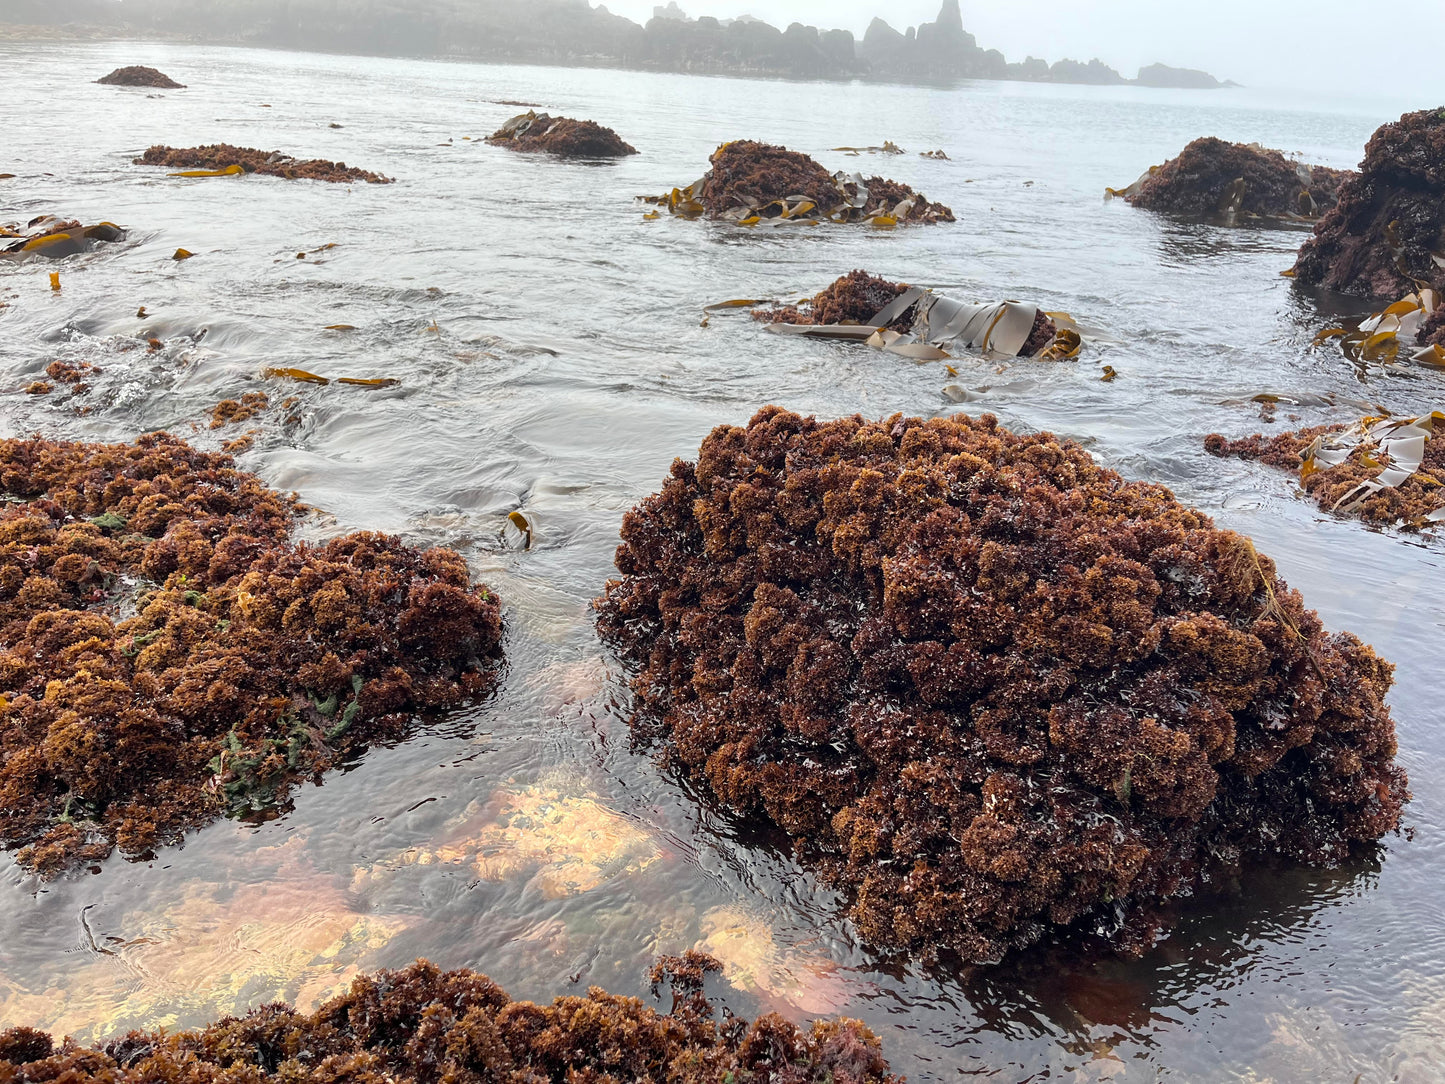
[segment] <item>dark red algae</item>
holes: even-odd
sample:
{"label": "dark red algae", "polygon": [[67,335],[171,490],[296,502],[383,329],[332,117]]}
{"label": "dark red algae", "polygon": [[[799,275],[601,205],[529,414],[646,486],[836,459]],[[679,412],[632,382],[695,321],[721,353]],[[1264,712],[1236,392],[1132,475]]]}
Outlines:
{"label": "dark red algae", "polygon": [[191,1032],[132,1032],[97,1049],[82,1047],[26,1027],[0,1032],[0,1084],[261,1084],[561,1084],[903,1084],[889,1072],[876,1037],[856,1020],[817,1021],[805,1030],[772,1013],[751,1022],[731,1015],[719,1019],[702,991],[704,973],[721,968],[711,957],[692,953],[659,961],[653,972],[654,987],[670,981],[673,1006],[664,1014],[635,998],[612,995],[595,986],[584,996],[558,997],[549,1005],[513,1000],[484,974],[463,970],[443,972],[427,961],[355,979],[349,992],[304,1015],[279,1003]]}
{"label": "dark red algae", "polygon": [[789,836],[799,859],[845,893],[859,931],[873,945],[989,962],[1065,927],[1101,936],[1121,953],[1140,953],[1161,933],[1163,905],[1257,857],[1331,866],[1398,827],[1408,791],[1385,698],[1394,669],[1350,633],[1329,633],[1249,541],[1179,503],[1165,487],[1123,480],[1071,442],[1005,431],[992,416],[821,421],[768,406],[743,427],[718,426],[703,443],[696,464],[677,460],[662,490],[625,516],[616,563],[622,575],[595,604],[600,634],[632,671],[633,733],[737,815],[772,823]]}
{"label": "dark red algae", "polygon": [[1179,155],[1156,169],[1127,200],[1138,207],[1188,216],[1206,216],[1231,212],[1262,217],[1317,216],[1335,205],[1341,184],[1352,174],[1344,171],[1295,163],[1276,150],[1207,137],[1190,142]]}
{"label": "dark red algae", "polygon": [[604,127],[591,120],[578,120],[530,112],[514,118],[486,139],[488,143],[521,152],[544,152],[563,157],[588,158],[625,157],[639,153],[634,147],[624,141],[613,129]]}
{"label": "dark red algae", "polygon": [[[862,270],[855,270],[841,277],[800,307],[791,305],[781,309],[762,309],[754,311],[753,318],[760,321],[814,325],[867,324],[898,296],[908,289],[907,285],[888,281]],[[910,306],[891,326],[899,330],[906,330],[912,326],[913,310]]]}
{"label": "dark red algae", "polygon": [[344,163],[318,159],[298,160],[277,151],[270,152],[224,144],[216,144],[187,148],[177,148],[161,145],[152,146],[140,157],[133,160],[133,164],[165,167],[182,171],[218,171],[238,166],[242,172],[273,176],[289,179],[303,179],[349,184],[360,182],[379,184],[392,183],[390,179],[378,173],[348,166]]}
{"label": "dark red algae", "polygon": [[492,690],[501,628],[498,601],[486,588],[472,585],[463,558],[445,549],[418,551],[387,535],[359,532],[315,546],[290,539],[298,505],[237,468],[229,456],[202,452],[167,434],[150,434],[131,444],[82,444],[37,439],[0,441],[0,752],[0,846],[15,849],[20,865],[46,875],[107,856],[114,847],[139,857],[226,813],[264,816],[282,804],[295,781],[317,776],[373,743],[399,740],[415,729],[417,713],[459,705]]}

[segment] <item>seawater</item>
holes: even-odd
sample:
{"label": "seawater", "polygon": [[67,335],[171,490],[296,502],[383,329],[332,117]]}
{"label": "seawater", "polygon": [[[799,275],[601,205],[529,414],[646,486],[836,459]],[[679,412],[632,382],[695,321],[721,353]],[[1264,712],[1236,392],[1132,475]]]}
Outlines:
{"label": "seawater", "polygon": [[[1441,405],[1444,376],[1403,366],[1360,368],[1310,342],[1333,314],[1361,303],[1304,295],[1283,278],[1300,232],[1180,224],[1100,198],[1201,134],[1266,144],[1326,165],[1353,166],[1375,127],[1421,102],[1335,103],[1252,91],[1206,93],[974,83],[945,88],[794,83],[135,44],[0,47],[0,221],[53,213],[128,226],[126,244],[60,264],[0,264],[0,434],[120,441],[163,427],[211,448],[235,431],[207,429],[209,406],[253,389],[296,402],[269,415],[242,465],[313,506],[309,535],[373,528],[459,549],[506,601],[508,667],[498,695],[296,792],[294,808],[266,824],[216,823],[141,866],[114,857],[95,871],[40,885],[0,858],[0,1024],[28,1023],[94,1039],[130,1026],[188,1026],[283,996],[310,1006],[361,970],[428,959],[487,971],[517,997],[543,998],[596,985],[642,996],[651,956],[700,944],[730,961],[725,997],[735,1011],[861,1016],[910,1080],[1432,1081],[1445,1076],[1445,803],[1440,656],[1445,548],[1320,514],[1282,473],[1205,455],[1201,438],[1352,419],[1375,404],[1410,413]],[[773,845],[704,803],[628,747],[622,680],[598,644],[587,609],[609,576],[621,517],[717,424],[740,424],[769,402],[824,416],[995,412],[1008,426],[1074,438],[1127,477],[1159,482],[1256,541],[1332,628],[1352,629],[1400,667],[1391,701],[1415,795],[1403,835],[1345,870],[1249,873],[1227,898],[1186,905],[1175,935],[1139,962],[1011,964],[966,974],[877,956],[858,944],[834,896]],[[738,312],[702,319],[705,304],[736,297],[797,298],[855,267],[975,300],[1017,297],[1102,329],[1077,363],[913,362],[846,345],[771,337]],[[633,197],[695,180],[717,143],[755,137],[909,183],[957,211],[957,225],[889,231],[831,228],[755,232],[703,222],[645,220]],[[338,160],[395,176],[395,185],[349,187],[261,178],[182,180],[130,163],[147,145],[223,142]],[[479,141],[517,110],[507,99],[612,125],[643,153],[608,166],[517,156]],[[58,357],[101,368],[83,399],[22,393]],[[89,81],[129,62],[155,64],[190,88],[163,92],[100,87]],[[284,383],[262,375],[268,366],[401,381],[383,390]],[[853,159],[829,148],[888,140],[910,153]],[[1263,391],[1305,399],[1266,422],[1251,397]],[[527,551],[505,517],[519,508],[535,526]]]}

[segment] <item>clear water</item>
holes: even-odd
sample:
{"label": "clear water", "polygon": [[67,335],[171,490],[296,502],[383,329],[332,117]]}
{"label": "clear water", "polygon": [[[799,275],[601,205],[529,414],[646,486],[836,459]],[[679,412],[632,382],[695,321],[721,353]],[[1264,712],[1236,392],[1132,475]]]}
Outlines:
{"label": "clear water", "polygon": [[[460,549],[507,601],[507,675],[495,699],[297,792],[294,811],[261,826],[216,823],[146,866],[111,859],[95,872],[40,886],[0,858],[0,1024],[31,1023],[91,1039],[130,1026],[194,1024],[283,995],[309,1005],[363,969],[416,958],[486,970],[518,997],[546,997],[596,984],[641,995],[651,955],[701,943],[729,961],[728,1001],[738,1012],[845,1013],[866,1019],[910,1080],[1434,1081],[1445,1075],[1445,804],[1440,655],[1445,548],[1320,515],[1281,473],[1205,455],[1203,435],[1271,430],[1248,397],[1263,391],[1317,396],[1292,413],[1304,424],[1353,418],[1370,402],[1413,413],[1445,399],[1441,373],[1358,368],[1308,344],[1334,302],[1302,296],[1282,277],[1299,234],[1176,224],[1099,197],[1203,133],[1268,144],[1332,166],[1353,166],[1370,131],[1413,103],[1333,104],[1252,95],[984,84],[938,89],[787,83],[156,46],[0,47],[2,222],[49,212],[129,226],[123,248],[66,260],[54,295],[44,265],[0,265],[0,430],[118,441],[163,426],[211,447],[235,432],[206,429],[209,406],[250,389],[299,402],[269,415],[245,466],[318,508],[312,534],[373,527]],[[628,750],[618,682],[592,631],[586,606],[608,579],[620,518],[718,423],[741,423],[766,402],[824,415],[950,412],[941,387],[959,383],[1011,426],[1072,436],[1126,476],[1162,482],[1259,543],[1332,626],[1354,630],[1400,666],[1392,703],[1414,792],[1410,830],[1352,869],[1249,875],[1233,898],[1188,909],[1174,937],[1137,963],[1017,963],[969,975],[931,972],[860,948],[831,892]],[[1013,297],[1068,311],[1109,333],[1075,364],[954,362],[958,375],[854,347],[769,337],[738,314],[701,323],[702,305],[727,298],[807,295],[855,266],[974,299]],[[631,197],[695,179],[719,141],[757,137],[906,181],[956,209],[956,227],[759,233],[697,222],[645,221]],[[342,160],[396,176],[394,186],[356,188],[270,179],[179,180],[129,162],[148,145],[224,141]],[[517,110],[491,100],[517,98],[614,126],[644,153],[605,167],[520,157],[476,141]],[[103,368],[84,399],[21,393],[58,356]],[[262,377],[269,365],[402,381],[385,391],[286,384]],[[155,63],[190,89],[155,93],[88,82],[124,63]],[[887,139],[914,152],[942,147],[953,161],[847,159],[828,148]],[[518,507],[535,523],[537,545],[524,552],[505,515]]]}

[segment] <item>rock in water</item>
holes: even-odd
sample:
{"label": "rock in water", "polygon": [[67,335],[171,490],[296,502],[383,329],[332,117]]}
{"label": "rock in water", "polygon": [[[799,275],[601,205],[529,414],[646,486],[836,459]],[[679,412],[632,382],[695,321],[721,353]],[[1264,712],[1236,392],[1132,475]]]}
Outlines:
{"label": "rock in water", "polygon": [[1341,185],[1350,173],[1291,161],[1280,152],[1255,145],[1237,144],[1209,137],[1193,141],[1176,157],[1153,170],[1127,198],[1136,207],[1191,216],[1240,215],[1279,218],[1291,216],[1315,217],[1334,206]]}
{"label": "rock in water", "polygon": [[1342,186],[1337,206],[1316,225],[1314,233],[1302,246],[1294,269],[1297,282],[1366,297],[1394,300],[1422,285],[1445,289],[1445,108],[1409,113],[1377,130],[1367,145],[1359,173]]}
{"label": "rock in water", "polygon": [[115,70],[96,82],[100,84],[110,85],[170,89],[183,89],[185,85],[177,82],[155,68],[143,66],[127,66]]}
{"label": "rock in water", "polygon": [[1245,537],[1220,529],[1159,486],[1127,482],[1071,443],[1004,431],[993,417],[819,421],[768,406],[745,427],[720,426],[704,441],[696,464],[677,460],[663,489],[626,516],[616,563],[622,574],[596,603],[600,633],[633,671],[634,730],[738,815],[771,821],[792,838],[799,858],[847,893],[858,929],[875,945],[993,960],[1062,926],[1099,933],[1125,953],[1148,947],[1160,927],[1157,906],[1254,857],[1331,865],[1397,827],[1408,791],[1385,698],[1393,669],[1350,633],[1330,634]]}
{"label": "rock in water", "polygon": [[638,154],[637,150],[622,140],[613,129],[606,128],[590,120],[581,121],[532,112],[513,118],[487,138],[486,142],[521,152],[545,152],[565,157],[586,158],[623,157]]}

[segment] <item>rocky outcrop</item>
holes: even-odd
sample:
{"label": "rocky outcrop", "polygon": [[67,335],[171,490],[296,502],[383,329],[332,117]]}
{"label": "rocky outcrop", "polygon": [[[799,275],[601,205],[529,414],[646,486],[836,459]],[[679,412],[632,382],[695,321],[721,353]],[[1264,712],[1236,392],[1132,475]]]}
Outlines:
{"label": "rocky outcrop", "polygon": [[530,112],[513,118],[487,138],[485,142],[521,152],[545,153],[574,158],[615,158],[638,154],[637,150],[621,139],[613,129],[604,127],[590,120],[581,121]]}
{"label": "rocky outcrop", "polygon": [[185,85],[176,82],[155,68],[142,66],[130,66],[117,69],[95,82],[101,84],[134,87],[142,87],[168,89],[183,89]]}
{"label": "rocky outcrop", "polygon": [[[1293,272],[1298,283],[1366,297],[1393,300],[1424,286],[1445,290],[1445,107],[1410,113],[1379,128],[1367,145],[1360,171],[1341,187],[1336,206],[1317,223],[1313,234],[1302,246]],[[1437,333],[1439,321],[1426,335]]]}
{"label": "rocky outcrop", "polygon": [[1208,72],[1192,69],[1175,68],[1156,63],[1140,69],[1137,77],[1134,81],[1137,85],[1149,87],[1187,89],[1218,89],[1236,84],[1230,83],[1222,83]]}
{"label": "rocky outcrop", "polygon": [[1280,152],[1253,144],[1245,145],[1208,137],[1192,141],[1177,157],[1154,169],[1124,196],[1131,204],[1146,209],[1199,217],[1238,215],[1270,218],[1315,217],[1334,206],[1341,186],[1350,173],[1291,161]]}

